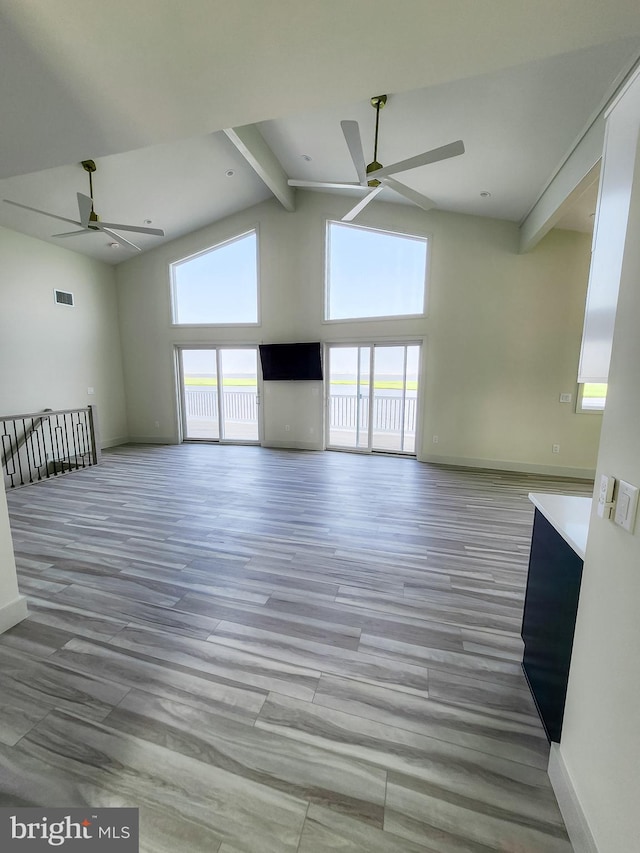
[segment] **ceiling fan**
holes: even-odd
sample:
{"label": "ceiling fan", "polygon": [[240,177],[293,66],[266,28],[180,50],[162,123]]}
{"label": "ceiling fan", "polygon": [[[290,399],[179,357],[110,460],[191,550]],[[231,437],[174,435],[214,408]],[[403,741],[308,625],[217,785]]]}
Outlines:
{"label": "ceiling fan", "polygon": [[342,221],[352,221],[386,186],[425,210],[429,210],[437,206],[434,201],[391,177],[396,174],[463,154],[465,150],[463,142],[459,140],[385,167],[377,161],[377,155],[380,111],[387,102],[388,95],[380,95],[371,98],[371,105],[376,111],[376,117],[373,161],[366,166],[358,123],[352,120],[341,120],[341,128],[358,177],[357,183],[307,181],[291,179],[287,182],[292,186],[337,189],[370,188],[368,194],[342,218]]}
{"label": "ceiling fan", "polygon": [[160,229],[104,222],[100,220],[94,209],[92,175],[96,170],[96,163],[92,160],[84,160],[81,164],[89,176],[90,197],[81,193],[77,193],[79,213],[79,221],[67,218],[13,201],[4,199],[6,203],[79,226],[81,229],[52,235],[54,237],[64,238],[88,233],[103,232],[119,244],[125,244],[128,248],[138,251],[143,251],[139,247],[119,234],[115,230],[160,236],[164,236],[164,231]]}

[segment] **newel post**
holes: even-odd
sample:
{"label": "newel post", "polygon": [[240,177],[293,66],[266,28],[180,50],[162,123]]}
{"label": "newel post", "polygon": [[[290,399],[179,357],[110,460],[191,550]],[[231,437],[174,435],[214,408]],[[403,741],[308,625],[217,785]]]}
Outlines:
{"label": "newel post", "polygon": [[92,446],[92,462],[96,465],[101,463],[101,440],[99,423],[97,411],[97,406],[93,404],[88,405],[89,417],[89,424]]}

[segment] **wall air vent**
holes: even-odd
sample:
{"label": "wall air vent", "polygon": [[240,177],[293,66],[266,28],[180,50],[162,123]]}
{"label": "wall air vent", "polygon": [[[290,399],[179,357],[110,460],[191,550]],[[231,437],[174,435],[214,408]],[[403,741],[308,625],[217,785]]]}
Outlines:
{"label": "wall air vent", "polygon": [[55,302],[59,304],[73,307],[74,303],[74,298],[72,293],[59,290],[55,289],[54,294]]}

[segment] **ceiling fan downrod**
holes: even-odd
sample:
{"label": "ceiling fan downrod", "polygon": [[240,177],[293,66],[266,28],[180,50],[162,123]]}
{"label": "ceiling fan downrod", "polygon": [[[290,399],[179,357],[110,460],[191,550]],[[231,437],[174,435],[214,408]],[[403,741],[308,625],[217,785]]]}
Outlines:
{"label": "ceiling fan downrod", "polygon": [[[89,222],[98,222],[100,217],[94,212],[93,195],[92,175],[96,170],[96,163],[92,160],[81,161],[81,164],[89,176],[90,192],[90,196],[92,204],[89,218]],[[100,229],[92,229],[96,231]]]}
{"label": "ceiling fan downrod", "polygon": [[[376,111],[376,118],[374,144],[374,149],[373,162],[367,165],[366,170],[367,175],[384,167],[377,160],[377,153],[379,129],[379,119],[380,111],[387,102],[387,95],[381,95],[371,98],[371,105]],[[375,188],[380,185],[380,181],[376,179],[368,180],[368,186]]]}

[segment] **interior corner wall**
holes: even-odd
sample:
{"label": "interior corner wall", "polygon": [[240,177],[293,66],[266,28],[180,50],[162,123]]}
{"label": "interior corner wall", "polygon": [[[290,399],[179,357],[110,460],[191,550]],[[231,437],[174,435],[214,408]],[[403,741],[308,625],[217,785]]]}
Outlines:
{"label": "interior corner wall", "polygon": [[[127,428],[114,270],[111,266],[49,243],[0,227],[0,263],[2,271],[0,290],[2,309],[0,313],[0,414],[7,415],[35,412],[46,408],[65,409],[97,404],[103,447],[127,440]],[[55,304],[53,288],[74,293],[74,307]],[[87,394],[89,387],[94,389],[94,395]]]}
{"label": "interior corner wall", "polygon": [[[576,379],[591,246],[590,235],[553,229],[530,254],[517,254],[515,234],[508,223],[483,223],[469,217],[440,236],[444,244],[434,274],[434,304],[430,330],[428,379],[431,400],[426,409],[423,455],[427,460],[581,476],[593,476],[602,416],[575,413]],[[571,394],[571,404],[559,402],[562,392]],[[559,445],[560,453],[553,453],[553,445]]]}
{"label": "interior corner wall", "polygon": [[[640,703],[640,621],[637,614],[640,597],[640,516],[636,520],[633,534],[598,516],[594,505],[586,550],[560,750],[560,756],[599,853],[636,853],[639,847],[638,808],[640,797],[640,727],[637,720]],[[604,416],[597,471],[640,487],[640,334],[640,172],[640,74],[630,95],[635,117],[636,159],[630,166],[628,180],[632,186],[611,359],[607,404]]]}
{"label": "interior corner wall", "polygon": [[[332,342],[424,340],[424,390],[421,403],[422,440],[417,449],[421,460],[593,476],[601,417],[575,414],[576,377],[590,254],[590,236],[554,230],[529,255],[518,254],[519,227],[514,223],[435,211],[425,212],[409,205],[375,202],[358,218],[358,224],[430,237],[432,250],[427,318],[323,323],[324,244],[326,219],[340,219],[353,199],[329,194],[297,191],[297,211],[289,214],[273,199],[123,263],[116,270],[129,427],[132,440],[171,442],[180,440],[174,348],[178,345],[224,345],[317,340]],[[253,227],[258,229],[260,253],[261,326],[172,327],[168,263],[210,247]],[[264,443],[276,446],[323,448],[322,395],[298,383],[270,383],[263,396]],[[572,392],[573,404],[559,404],[560,392]],[[560,444],[560,454],[552,454],[552,445]]]}

